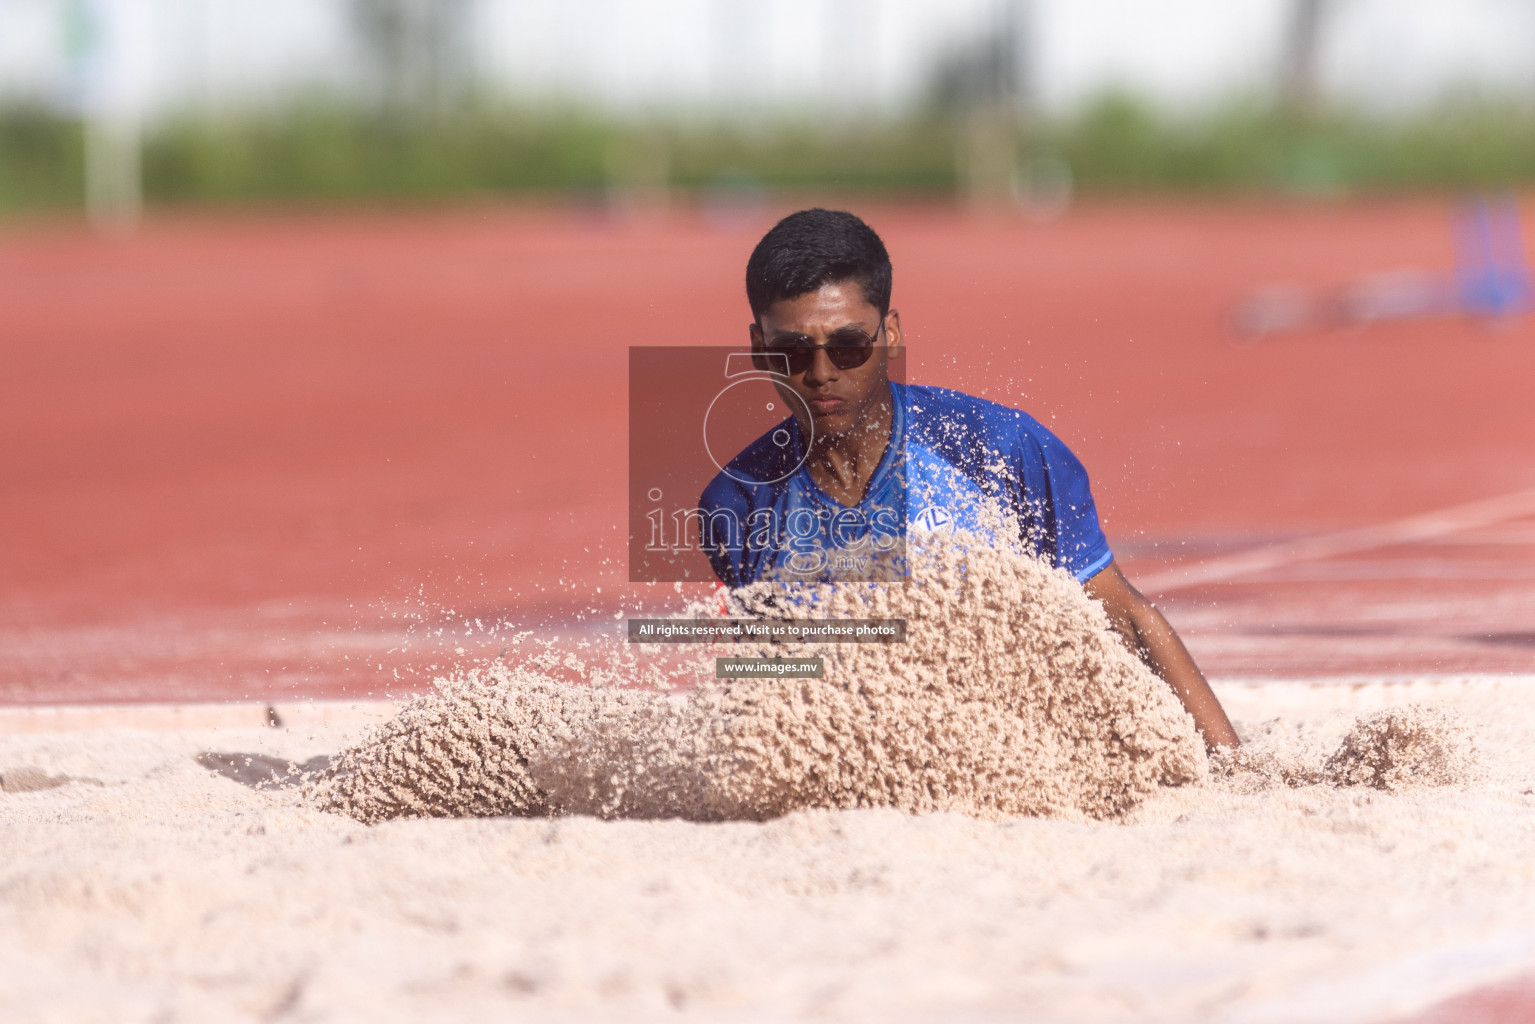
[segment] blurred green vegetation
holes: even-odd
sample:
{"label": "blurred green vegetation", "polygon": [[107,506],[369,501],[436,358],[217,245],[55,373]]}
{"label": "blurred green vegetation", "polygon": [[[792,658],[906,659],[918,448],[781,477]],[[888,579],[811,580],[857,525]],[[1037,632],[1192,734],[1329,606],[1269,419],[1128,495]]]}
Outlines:
{"label": "blurred green vegetation", "polygon": [[[960,188],[969,121],[965,114],[921,113],[898,119],[819,121],[808,116],[734,122],[674,118],[635,123],[585,110],[476,107],[438,118],[393,119],[330,103],[300,103],[282,112],[220,121],[187,118],[154,126],[143,140],[143,188],[151,204],[225,204],[447,199],[498,194],[597,192],[613,185],[665,187],[686,193],[739,189],[857,191],[944,196]],[[1491,188],[1535,182],[1535,107],[1466,99],[1395,120],[1327,110],[1300,117],[1255,104],[1236,104],[1203,116],[1170,117],[1127,96],[1106,96],[1074,118],[1016,129],[1019,154],[1044,153],[1065,159],[1079,193],[1192,192],[1340,193],[1421,188]],[[0,211],[78,207],[82,193],[83,132],[80,122],[35,109],[0,110]]]}
{"label": "blurred green vegetation", "polygon": [[1535,182],[1535,107],[1477,99],[1452,100],[1411,117],[1389,119],[1326,109],[1302,116],[1256,105],[1234,105],[1199,119],[1168,119],[1125,96],[1106,96],[1073,122],[1049,128],[1042,134],[1070,164],[1078,188],[1089,191],[1179,190],[1183,191],[1325,193],[1446,188],[1499,188]]}
{"label": "blurred green vegetation", "polygon": [[80,123],[64,120],[39,109],[23,108],[0,112],[0,213],[16,209],[77,206],[83,203],[84,154],[83,133]]}
{"label": "blurred green vegetation", "polygon": [[479,194],[603,190],[617,179],[636,177],[624,164],[661,154],[655,183],[687,191],[751,181],[766,187],[839,186],[934,189],[952,187],[953,157],[947,144],[933,151],[931,127],[902,124],[831,134],[798,122],[748,129],[716,124],[623,123],[580,110],[489,112],[417,122],[361,117],[343,110],[310,108],[276,119],[214,125],[191,122],[171,125],[146,140],[143,162],[145,195],[152,201],[337,200],[347,198],[437,198]]}

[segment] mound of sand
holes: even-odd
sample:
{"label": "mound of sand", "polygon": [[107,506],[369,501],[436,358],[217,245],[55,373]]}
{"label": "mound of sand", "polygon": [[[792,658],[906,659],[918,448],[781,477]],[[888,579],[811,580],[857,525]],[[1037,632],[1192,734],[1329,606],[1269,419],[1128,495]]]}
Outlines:
{"label": "mound of sand", "polygon": [[1324,771],[1334,785],[1357,785],[1392,791],[1425,785],[1461,785],[1471,781],[1479,769],[1475,740],[1458,716],[1444,710],[1418,705],[1384,709],[1358,719],[1338,750],[1325,762]]}
{"label": "mound of sand", "polygon": [[1242,730],[1243,748],[1218,751],[1211,754],[1212,775],[1229,788],[1248,793],[1278,786],[1297,788],[1306,786],[1365,787],[1396,792],[1426,786],[1467,785],[1475,780],[1481,768],[1475,738],[1455,712],[1416,704],[1380,709],[1356,719],[1342,740],[1317,735],[1278,718]]}
{"label": "mound of sand", "polygon": [[[443,680],[313,778],[306,791],[315,805],[371,823],[394,818],[583,815],[612,819],[769,820],[797,810],[887,807],[914,813],[954,811],[984,819],[1039,817],[1121,819],[1160,787],[1202,781],[1211,767],[1192,721],[1170,689],[1122,646],[1098,604],[1073,580],[1024,553],[967,536],[943,536],[910,547],[911,580],[905,583],[757,584],[725,593],[725,613],[733,617],[900,618],[908,622],[905,644],[737,644],[705,650],[681,670],[697,685],[686,697],[633,687],[571,685],[531,668],[496,664]],[[1277,786],[1362,786],[1388,790],[1469,782],[1475,771],[1476,753],[1469,733],[1443,711],[1408,705],[1360,718],[1342,742],[1286,733],[1276,721],[1248,733],[1246,748],[1214,754],[1215,776],[1228,788],[1250,792]],[[744,679],[717,684],[709,670],[717,655],[824,658],[824,680]]]}
{"label": "mound of sand", "polygon": [[911,582],[900,584],[755,585],[728,593],[729,614],[906,619],[906,644],[735,646],[703,652],[699,665],[719,654],[825,658],[825,679],[705,681],[684,698],[630,688],[569,686],[530,670],[493,666],[440,682],[363,742],[342,753],[308,789],[318,805],[371,823],[395,817],[585,814],[602,817],[764,820],[807,808],[891,807],[911,812],[956,811],[986,819],[1032,816],[1120,818],[1160,786],[1190,783],[1207,774],[1206,756],[1191,719],[1170,689],[1125,649],[1079,583],[1025,554],[975,537],[936,536],[908,550]]}

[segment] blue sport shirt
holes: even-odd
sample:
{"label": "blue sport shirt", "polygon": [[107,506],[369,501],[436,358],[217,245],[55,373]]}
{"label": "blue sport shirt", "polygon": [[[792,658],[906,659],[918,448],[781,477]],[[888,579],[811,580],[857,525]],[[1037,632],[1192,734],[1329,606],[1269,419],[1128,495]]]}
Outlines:
{"label": "blue sport shirt", "polygon": [[[828,578],[823,551],[887,550],[907,531],[966,530],[988,533],[979,513],[984,503],[992,503],[1018,523],[1024,548],[1085,583],[1114,558],[1101,528],[1085,469],[1067,446],[1027,413],[948,389],[891,382],[893,405],[891,440],[858,505],[847,507],[824,493],[802,463],[802,440],[792,415],[748,446],[709,483],[700,500],[702,544],[717,576],[731,587],[753,582],[776,570],[807,581]],[[793,439],[785,445],[784,429]]]}

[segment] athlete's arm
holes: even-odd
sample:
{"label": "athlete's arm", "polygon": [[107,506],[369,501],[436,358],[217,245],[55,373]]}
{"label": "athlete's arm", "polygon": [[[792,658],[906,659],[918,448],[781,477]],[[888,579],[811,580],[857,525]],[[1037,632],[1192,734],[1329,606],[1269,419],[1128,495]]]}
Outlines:
{"label": "athlete's arm", "polygon": [[1102,603],[1112,623],[1132,652],[1171,686],[1189,712],[1209,748],[1240,746],[1240,741],[1213,691],[1173,628],[1155,607],[1129,583],[1114,562],[1083,584],[1088,595]]}

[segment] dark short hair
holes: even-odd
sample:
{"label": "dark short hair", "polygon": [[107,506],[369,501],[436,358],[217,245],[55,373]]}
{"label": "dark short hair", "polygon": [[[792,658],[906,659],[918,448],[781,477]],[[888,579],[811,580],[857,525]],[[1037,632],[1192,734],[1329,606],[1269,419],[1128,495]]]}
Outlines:
{"label": "dark short hair", "polygon": [[848,212],[814,208],[790,214],[770,229],[753,250],[746,268],[746,292],[754,317],[760,317],[773,303],[807,294],[829,284],[855,280],[860,286],[865,301],[879,310],[882,317],[889,311],[893,268],[882,240],[863,220]]}

